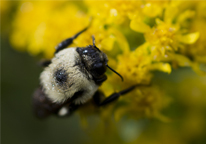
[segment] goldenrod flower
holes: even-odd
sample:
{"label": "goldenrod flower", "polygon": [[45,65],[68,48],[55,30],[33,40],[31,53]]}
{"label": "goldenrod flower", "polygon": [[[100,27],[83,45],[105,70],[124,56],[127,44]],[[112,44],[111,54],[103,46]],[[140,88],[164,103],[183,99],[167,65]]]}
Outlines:
{"label": "goldenrod flower", "polygon": [[[11,39],[12,44],[19,50],[23,51],[26,50],[33,55],[43,53],[45,57],[49,58],[53,56],[55,46],[63,40],[71,36],[79,31],[84,28],[88,26],[89,22],[89,17],[85,15],[85,13],[79,10],[78,7],[70,2],[63,2],[63,3],[55,1],[51,2],[39,2],[41,1],[33,2],[26,1],[20,3],[18,8],[18,12],[16,16],[17,17],[14,21],[13,29],[14,29]],[[55,32],[58,31],[58,33]]]}
{"label": "goldenrod flower", "polygon": [[184,52],[191,57],[195,59],[194,60],[199,62],[206,63],[206,56],[205,58],[206,52],[206,42],[205,44],[206,38],[206,26],[205,28],[206,22],[206,12],[205,14],[206,8],[206,3],[202,1],[202,2],[195,3],[196,13],[195,17],[190,25],[190,31],[198,31],[200,33],[200,37],[199,38],[195,44],[196,45],[190,46],[184,51]]}
{"label": "goldenrod flower", "polygon": [[115,113],[115,118],[118,120],[125,115],[130,115],[137,118],[142,117],[154,117],[166,122],[167,122],[170,120],[164,116],[160,113],[163,108],[167,106],[171,102],[171,98],[170,98],[161,92],[160,91],[157,87],[140,87],[139,89],[135,90],[132,94],[133,96],[129,95],[131,96],[128,98],[124,98],[124,102],[125,104],[121,107],[117,107]]}
{"label": "goldenrod flower", "polygon": [[157,18],[155,20],[156,23],[152,28],[142,21],[141,19],[135,18],[131,21],[130,27],[135,31],[144,33],[145,39],[154,58],[164,56],[169,52],[175,52],[179,50],[177,49],[184,47],[184,44],[192,44],[197,41],[199,37],[199,33],[198,32],[194,33],[184,34],[184,32],[181,28],[181,25],[182,19],[187,19],[185,18],[185,14],[184,12],[182,16],[180,13],[181,20],[176,21],[180,23],[173,23],[175,17],[171,14],[173,9],[174,12],[178,10],[173,6],[168,6],[165,11],[164,19],[163,21]]}
{"label": "goldenrod flower", "polygon": [[129,19],[133,19],[134,16],[147,17],[154,17],[159,16],[161,15],[164,8],[168,3],[170,1],[152,1],[148,0],[142,1],[121,1],[123,0],[117,1],[95,1],[85,0],[85,3],[88,5],[89,9],[89,14],[98,19],[102,22],[106,24],[119,24],[123,23]]}
{"label": "goldenrod flower", "polygon": [[[192,74],[193,80],[186,70],[168,77],[159,73],[154,75],[153,71],[159,71],[168,74],[172,74],[172,68],[185,67],[191,67],[197,74],[206,74],[199,66],[206,63],[206,2],[202,1],[184,1],[168,0],[160,1],[146,0],[128,1],[124,0],[112,1],[97,1],[85,0],[80,2],[70,1],[19,1],[15,18],[12,22],[12,32],[10,35],[10,41],[14,48],[20,51],[26,51],[35,56],[39,56],[49,58],[53,57],[54,49],[57,44],[63,40],[70,37],[86,27],[89,28],[75,40],[71,46],[75,46],[83,47],[92,44],[92,35],[94,35],[97,47],[107,54],[109,60],[108,64],[123,76],[125,81],[122,83],[119,77],[115,74],[107,70],[108,80],[99,88],[108,96],[115,91],[121,90],[135,84],[140,85],[134,90],[125,96],[119,98],[117,102],[106,107],[97,109],[95,106],[88,103],[78,113],[81,118],[82,124],[86,128],[89,115],[97,114],[101,118],[101,122],[96,129],[98,133],[103,131],[109,135],[115,133],[115,128],[119,131],[116,124],[126,117],[133,118],[138,122],[142,118],[155,118],[167,123],[162,123],[158,121],[152,121],[148,127],[144,127],[144,131],[139,130],[132,140],[126,143],[162,143],[181,144],[190,142],[204,134],[205,108],[206,102],[205,95],[205,78]],[[11,3],[3,1],[5,7],[1,7],[1,13],[8,11]],[[106,138],[93,132],[95,137],[104,139]],[[111,121],[111,116],[115,118],[115,122]],[[182,77],[187,80],[181,80]],[[104,121],[107,127],[104,126]],[[108,130],[110,127],[112,131]],[[171,107],[168,106],[172,103]]]}
{"label": "goldenrod flower", "polygon": [[[110,65],[124,77],[126,83],[119,83],[119,78],[114,74],[108,73],[109,77],[107,81],[103,84],[101,88],[107,96],[115,90],[119,90],[127,86],[135,84],[146,85],[152,82],[153,71],[159,71],[171,74],[172,67],[177,68],[178,66],[187,67],[192,67],[197,73],[202,73],[199,67],[199,62],[205,62],[205,46],[204,42],[206,37],[204,32],[205,16],[204,12],[205,6],[198,3],[190,2],[186,5],[180,1],[93,1],[85,0],[83,5],[84,9],[75,2],[59,2],[55,1],[49,2],[33,2],[25,1],[19,2],[19,5],[15,20],[13,22],[13,31],[10,37],[12,43],[16,49],[29,52],[33,55],[43,54],[44,57],[51,58],[54,52],[54,48],[58,43],[67,38],[72,36],[76,33],[84,28],[89,26],[88,30],[74,40],[73,46],[78,46],[83,47],[92,43],[91,35],[95,36],[97,46],[108,55]],[[128,97],[129,104],[127,107],[119,107],[115,117],[121,117],[121,113],[133,112],[140,113],[141,116],[154,117],[164,120],[167,119],[161,115],[161,111],[165,106],[169,105],[169,101],[164,94],[159,88],[152,85],[152,86],[141,87]],[[134,31],[140,33],[138,37],[134,36]],[[101,115],[110,115],[108,111]],[[145,41],[140,42],[138,41],[140,37]],[[137,39],[131,43],[130,39]],[[195,8],[190,8],[194,4]],[[194,57],[194,61],[190,59]],[[130,46],[135,45],[135,47]]]}

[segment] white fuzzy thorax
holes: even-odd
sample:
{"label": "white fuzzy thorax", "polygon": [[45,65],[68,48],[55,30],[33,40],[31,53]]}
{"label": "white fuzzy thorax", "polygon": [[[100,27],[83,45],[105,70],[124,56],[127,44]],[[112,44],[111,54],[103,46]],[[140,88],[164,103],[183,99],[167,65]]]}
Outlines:
{"label": "white fuzzy thorax", "polygon": [[[57,53],[53,59],[52,58],[52,63],[47,67],[45,69],[41,74],[40,77],[41,84],[46,95],[54,102],[63,102],[74,95],[74,93],[80,91],[78,90],[83,90],[85,91],[82,96],[78,98],[75,100],[75,104],[78,104],[87,102],[94,94],[97,91],[98,87],[93,80],[89,80],[87,79],[85,74],[81,72],[77,66],[74,66],[76,61],[80,61],[80,57],[76,50],[76,48],[67,48]],[[58,85],[55,80],[54,74],[57,69],[62,67],[65,69],[68,74],[68,77],[66,85],[69,85],[67,86],[69,87],[64,88]],[[89,75],[90,79],[93,76]],[[72,85],[71,87],[68,86]]]}

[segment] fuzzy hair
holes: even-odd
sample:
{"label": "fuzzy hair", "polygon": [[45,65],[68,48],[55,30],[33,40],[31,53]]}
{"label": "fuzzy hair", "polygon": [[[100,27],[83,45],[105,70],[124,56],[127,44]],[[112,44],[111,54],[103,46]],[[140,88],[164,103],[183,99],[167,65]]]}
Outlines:
{"label": "fuzzy hair", "polygon": [[[67,48],[57,53],[53,59],[52,60],[51,64],[47,67],[45,69],[41,74],[40,77],[41,84],[46,95],[54,102],[60,103],[63,102],[69,98],[71,98],[76,92],[80,91],[84,91],[82,95],[76,99],[74,100],[75,104],[81,104],[87,102],[94,94],[97,91],[98,87],[92,79],[92,77],[90,74],[86,76],[86,74],[81,71],[78,65],[76,65],[77,62],[81,62],[80,56],[79,55],[76,50],[76,48]],[[66,83],[64,85],[60,85],[55,81],[55,77],[54,74],[57,69],[61,69],[63,68],[66,72],[68,74]],[[88,78],[89,75],[89,80]]]}

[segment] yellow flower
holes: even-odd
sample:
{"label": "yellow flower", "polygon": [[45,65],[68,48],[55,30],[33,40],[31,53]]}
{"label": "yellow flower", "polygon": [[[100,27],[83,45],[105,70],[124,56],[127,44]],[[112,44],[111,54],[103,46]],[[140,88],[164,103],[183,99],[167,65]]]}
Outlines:
{"label": "yellow flower", "polygon": [[167,105],[171,102],[171,98],[170,98],[163,93],[156,87],[140,87],[132,93],[132,95],[123,98],[120,100],[124,100],[124,105],[120,107],[120,106],[116,108],[115,113],[115,119],[118,120],[124,115],[130,115],[137,118],[146,116],[147,117],[154,117],[166,122],[167,121],[169,121],[169,119],[162,115],[160,112],[163,108],[169,106]]}
{"label": "yellow flower", "polygon": [[168,0],[162,1],[156,1],[150,0],[146,0],[144,4],[143,2],[141,6],[142,10],[142,13],[146,16],[153,18],[154,17],[161,16],[164,9],[169,3],[169,2]]}
{"label": "yellow flower", "polygon": [[[192,67],[196,72],[201,73],[199,66],[199,61],[204,62],[206,53],[205,46],[205,13],[204,15],[205,5],[193,2],[189,2],[186,6],[184,2],[177,1],[96,1],[84,0],[83,9],[75,2],[62,2],[54,1],[50,2],[32,1],[33,2],[25,1],[19,2],[19,6],[17,10],[16,16],[13,22],[13,30],[10,39],[15,48],[23,51],[27,51],[33,55],[42,55],[47,58],[51,58],[54,52],[54,48],[58,43],[67,38],[72,36],[84,28],[89,26],[88,30],[78,37],[71,46],[85,47],[87,45],[92,44],[92,40],[91,36],[94,35],[96,40],[96,44],[101,50],[107,54],[109,60],[108,64],[125,78],[125,83],[120,83],[119,77],[115,74],[107,71],[108,79],[101,87],[107,97],[115,91],[118,91],[134,84],[145,85],[151,83],[153,76],[153,71],[160,71],[170,74],[172,69],[171,67],[178,68],[178,66],[187,67]],[[168,99],[159,87],[151,86],[142,86],[129,95],[129,99],[121,97],[120,101],[126,101],[127,106],[120,106],[116,109],[115,116],[120,118],[128,112],[134,114],[139,118],[144,116],[157,118],[165,121],[168,119],[161,115],[161,110],[170,103]],[[114,104],[102,113],[102,117],[109,117],[115,108]],[[90,107],[83,113],[88,114],[95,111],[93,107]],[[144,42],[138,40],[144,38]],[[133,33],[138,32],[138,35]]]}
{"label": "yellow flower", "polygon": [[88,26],[89,22],[89,18],[73,4],[70,2],[46,2],[47,1],[42,2],[38,1],[39,2],[30,2],[26,1],[20,3],[18,9],[16,16],[16,18],[13,23],[13,28],[14,30],[11,36],[11,43],[19,50],[25,51],[26,50],[33,55],[43,53],[45,57],[49,58],[53,56],[55,46],[60,42],[65,39],[73,35],[84,28]]}
{"label": "yellow flower", "polygon": [[[134,17],[131,22],[130,25],[131,29],[132,29],[138,32],[144,33],[145,41],[145,45],[147,45],[147,49],[151,54],[151,58],[155,61],[170,61],[174,63],[175,61],[178,66],[191,66],[196,72],[201,73],[200,69],[197,63],[195,63],[191,61],[187,57],[187,53],[184,52],[188,51],[188,45],[192,45],[194,50],[194,45],[191,44],[193,44],[197,41],[200,36],[198,32],[188,33],[189,29],[187,25],[185,24],[188,19],[194,18],[194,11],[190,10],[185,10],[184,12],[180,13],[178,10],[178,6],[181,5],[181,2],[171,2],[171,4],[166,7],[163,20],[161,20],[158,18],[155,19],[155,23],[156,24],[151,27],[142,20],[142,18]],[[181,53],[182,55],[181,57],[174,53]]]}
{"label": "yellow flower", "polygon": [[137,20],[135,19],[131,21],[130,27],[134,30],[138,32],[143,32],[145,37],[146,42],[150,45],[150,49],[153,55],[162,56],[160,55],[164,56],[167,52],[173,52],[178,51],[179,46],[180,47],[183,47],[182,43],[185,44],[193,44],[199,37],[199,32],[187,34],[186,35],[182,33],[180,29],[180,25],[176,24],[169,23],[159,20],[161,19],[156,19],[156,26],[155,26],[151,28],[147,25],[139,20]]}
{"label": "yellow flower", "polygon": [[103,23],[110,24],[120,24],[128,20],[128,18],[131,19],[135,16],[148,17],[153,17],[160,16],[164,8],[165,7],[166,7],[169,1],[153,1],[149,0],[141,1],[127,1],[123,0],[115,1],[104,1],[106,0],[100,1],[95,1],[85,0],[85,3],[90,7],[89,12],[89,14],[96,18],[101,20]]}
{"label": "yellow flower", "polygon": [[145,34],[145,39],[151,46],[151,50],[152,54],[154,50],[154,52],[160,51],[162,55],[165,55],[165,51],[177,51],[178,44],[177,43],[177,32],[179,29],[179,28],[174,26],[171,24],[164,23],[164,22],[158,19],[156,19],[156,24],[158,25],[154,27],[147,32]]}
{"label": "yellow flower", "polygon": [[206,38],[206,26],[205,28],[206,22],[206,13],[205,15],[206,7],[206,3],[205,1],[201,1],[201,2],[196,3],[196,14],[195,18],[190,25],[190,31],[198,31],[200,33],[200,37],[197,42],[193,45],[188,47],[187,50],[185,50],[188,55],[193,58],[194,58],[195,61],[203,63],[206,63],[206,56],[205,58],[206,52],[206,42],[205,44]]}
{"label": "yellow flower", "polygon": [[105,24],[110,24],[114,23],[116,24],[120,24],[127,20],[127,17],[132,13],[136,13],[140,8],[141,10],[141,1],[95,1],[85,0],[85,4],[86,3],[89,8],[90,6],[89,13],[90,15],[95,18],[98,19]]}

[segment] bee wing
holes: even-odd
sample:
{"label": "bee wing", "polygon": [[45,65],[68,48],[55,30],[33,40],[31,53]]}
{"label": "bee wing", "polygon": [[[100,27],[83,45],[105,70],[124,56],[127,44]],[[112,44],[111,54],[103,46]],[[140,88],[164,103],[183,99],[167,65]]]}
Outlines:
{"label": "bee wing", "polygon": [[53,102],[48,98],[44,92],[43,93],[42,87],[38,87],[34,93],[32,101],[33,107],[33,111],[36,117],[39,118],[45,118],[52,114],[54,114],[61,117],[69,116],[74,111],[78,108],[78,105],[73,104],[71,99],[69,99],[63,103],[57,103]]}
{"label": "bee wing", "polygon": [[52,113],[55,112],[55,107],[52,107],[51,103],[52,105],[52,103],[46,96],[44,92],[43,92],[41,87],[37,88],[39,89],[35,89],[37,90],[35,91],[32,99],[33,111],[36,116],[36,117],[40,118],[44,118],[48,116]]}

